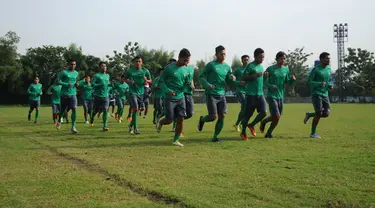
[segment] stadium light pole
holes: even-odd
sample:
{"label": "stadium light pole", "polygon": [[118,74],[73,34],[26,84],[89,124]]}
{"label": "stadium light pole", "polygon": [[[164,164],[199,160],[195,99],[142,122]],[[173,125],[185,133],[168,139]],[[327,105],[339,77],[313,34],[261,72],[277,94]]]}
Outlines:
{"label": "stadium light pole", "polygon": [[337,48],[338,68],[338,73],[339,95],[339,99],[342,103],[343,99],[343,70],[345,66],[345,60],[344,62],[345,54],[345,47],[344,43],[348,41],[348,24],[346,23],[341,23],[339,24],[334,24],[333,28],[333,32],[334,42],[337,43]]}

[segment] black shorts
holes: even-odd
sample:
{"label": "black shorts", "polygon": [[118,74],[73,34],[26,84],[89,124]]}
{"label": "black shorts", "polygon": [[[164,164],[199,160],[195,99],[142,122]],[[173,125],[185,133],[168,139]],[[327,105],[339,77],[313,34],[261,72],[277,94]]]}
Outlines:
{"label": "black shorts", "polygon": [[52,104],[52,112],[53,114],[57,114],[60,113],[60,108],[61,108],[60,104]]}
{"label": "black shorts", "polygon": [[40,106],[40,100],[29,100],[29,105],[31,110],[32,109],[33,110],[34,109],[39,110]]}
{"label": "black shorts", "polygon": [[108,110],[109,106],[109,98],[107,97],[94,97],[94,99],[93,106],[96,112],[99,112],[101,108],[103,110],[101,111],[105,111]]}
{"label": "black shorts", "polygon": [[75,109],[77,106],[77,96],[75,95],[71,95],[73,96],[62,96],[61,99],[61,110],[64,111],[69,111],[71,109]]}
{"label": "black shorts", "polygon": [[165,116],[169,121],[176,119],[177,117],[181,117],[185,118],[187,116],[186,113],[186,108],[185,99],[183,98],[176,100],[168,98],[166,98],[164,104]]}
{"label": "black shorts", "polygon": [[236,97],[238,101],[241,105],[245,105],[246,103],[246,95],[243,93],[241,93],[237,92],[236,95]]}
{"label": "black shorts", "polygon": [[185,99],[186,113],[186,118],[191,118],[193,116],[194,112],[194,105],[193,96],[190,94],[184,94]]}
{"label": "black shorts", "polygon": [[225,96],[217,95],[206,95],[206,103],[209,116],[210,115],[222,115],[226,114],[227,110],[227,104]]}
{"label": "black shorts", "polygon": [[312,95],[312,101],[314,108],[315,112],[322,112],[329,113],[330,111],[330,102],[328,97],[319,95]]}
{"label": "black shorts", "polygon": [[154,109],[161,111],[163,108],[163,98],[155,98],[154,101]]}
{"label": "black shorts", "polygon": [[124,107],[126,100],[125,99],[117,98],[116,99],[116,103],[119,109],[120,108],[124,108]]}
{"label": "black shorts", "polygon": [[267,102],[269,106],[270,114],[273,117],[277,116],[281,116],[283,111],[283,99],[276,99],[269,97],[267,97]]}
{"label": "black shorts", "polygon": [[93,101],[91,100],[83,100],[83,107],[85,111],[91,110],[93,107]]}
{"label": "black shorts", "polygon": [[131,96],[130,94],[129,101],[130,107],[133,109],[142,109],[143,107],[143,95],[136,95],[132,94]]}
{"label": "black shorts", "polygon": [[259,95],[252,96],[254,95],[246,95],[246,109],[245,114],[249,116],[253,116],[252,115],[256,109],[258,113],[265,113],[267,112],[266,107],[266,103],[265,99],[263,95],[257,96]]}

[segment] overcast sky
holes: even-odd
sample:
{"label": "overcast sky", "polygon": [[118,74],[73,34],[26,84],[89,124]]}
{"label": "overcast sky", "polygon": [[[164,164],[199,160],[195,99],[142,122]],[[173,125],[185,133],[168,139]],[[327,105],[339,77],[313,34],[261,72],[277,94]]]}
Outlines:
{"label": "overcast sky", "polygon": [[359,47],[375,52],[375,0],[262,0],[191,0],[187,1],[173,0],[26,0],[0,0],[0,36],[4,35],[9,30],[15,31],[22,38],[18,48],[20,53],[24,54],[26,48],[44,45],[62,45],[66,46],[73,42],[83,47],[84,52],[104,58],[106,54],[111,54],[114,49],[121,50],[128,41],[137,41],[148,49],[161,47],[165,49],[178,51],[185,46],[191,51],[193,63],[197,60],[212,56],[216,46],[222,44],[227,48],[227,61],[230,65],[233,56],[247,54],[251,56],[256,47],[264,48],[266,57],[265,66],[272,62],[277,52],[281,50],[285,51],[304,46],[306,52],[314,53],[313,57],[308,61],[311,66],[321,51],[326,51],[332,54],[332,65],[335,69],[337,65],[336,46],[333,42],[332,26],[336,23],[349,23],[349,47]]}

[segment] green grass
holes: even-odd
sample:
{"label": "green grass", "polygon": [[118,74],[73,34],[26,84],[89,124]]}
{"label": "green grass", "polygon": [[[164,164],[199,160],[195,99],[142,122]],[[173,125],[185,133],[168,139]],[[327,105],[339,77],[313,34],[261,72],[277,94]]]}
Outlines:
{"label": "green grass", "polygon": [[[128,135],[126,123],[118,124],[110,117],[109,132],[101,132],[101,122],[97,121],[95,127],[90,127],[82,123],[83,115],[79,107],[78,122],[79,135],[72,135],[69,131],[70,125],[63,125],[61,131],[56,131],[51,122],[51,108],[42,108],[38,126],[26,121],[27,108],[12,107],[0,108],[0,162],[2,170],[0,174],[0,207],[123,207],[168,206],[160,202],[156,203],[143,195],[152,192],[180,201],[176,206],[186,205],[192,207],[328,207],[375,207],[375,105],[333,104],[330,118],[321,121],[317,132],[324,138],[319,140],[308,138],[311,126],[302,124],[304,112],[313,109],[309,104],[286,104],[283,117],[274,133],[274,139],[266,139],[260,134],[246,142],[242,141],[232,127],[240,105],[230,104],[225,122],[225,126],[220,136],[225,142],[218,144],[208,142],[213,135],[214,123],[207,123],[203,132],[197,132],[196,126],[199,116],[206,114],[206,106],[197,104],[194,117],[185,122],[184,136],[181,141],[186,147],[180,148],[171,146],[171,126],[165,126],[160,134],[156,133],[150,116],[146,119],[140,119],[140,127],[141,135]],[[126,186],[121,186],[113,180],[108,180],[99,172],[73,162],[50,151],[51,148],[72,158],[77,158],[92,166],[98,167],[141,190],[141,194],[133,192]]]}

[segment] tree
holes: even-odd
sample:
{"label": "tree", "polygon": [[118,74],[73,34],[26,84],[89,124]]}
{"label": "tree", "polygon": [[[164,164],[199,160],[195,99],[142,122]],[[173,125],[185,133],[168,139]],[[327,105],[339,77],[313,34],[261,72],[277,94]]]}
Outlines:
{"label": "tree", "polygon": [[169,52],[161,48],[162,49],[155,49],[147,50],[146,48],[142,48],[138,50],[137,55],[139,55],[143,57],[143,61],[144,65],[143,66],[149,70],[152,75],[154,75],[157,69],[159,69],[164,67],[168,64],[170,59],[174,57],[174,51]]}
{"label": "tree", "polygon": [[107,55],[106,56],[108,59],[108,65],[110,69],[111,67],[112,76],[115,76],[123,74],[131,65],[132,64],[132,60],[136,55],[137,51],[138,53],[139,46],[137,42],[133,44],[132,42],[128,42],[124,47],[124,53],[119,53],[115,50],[113,51],[114,55],[113,56]]}
{"label": "tree", "polygon": [[242,63],[240,59],[236,56],[233,57],[235,58],[233,58],[231,67],[233,71],[237,69],[242,67]]}
{"label": "tree", "polygon": [[203,60],[198,60],[196,63],[194,77],[193,79],[195,84],[196,88],[202,88],[202,85],[200,81],[199,76],[205,67],[206,65],[205,61],[202,59]]}

